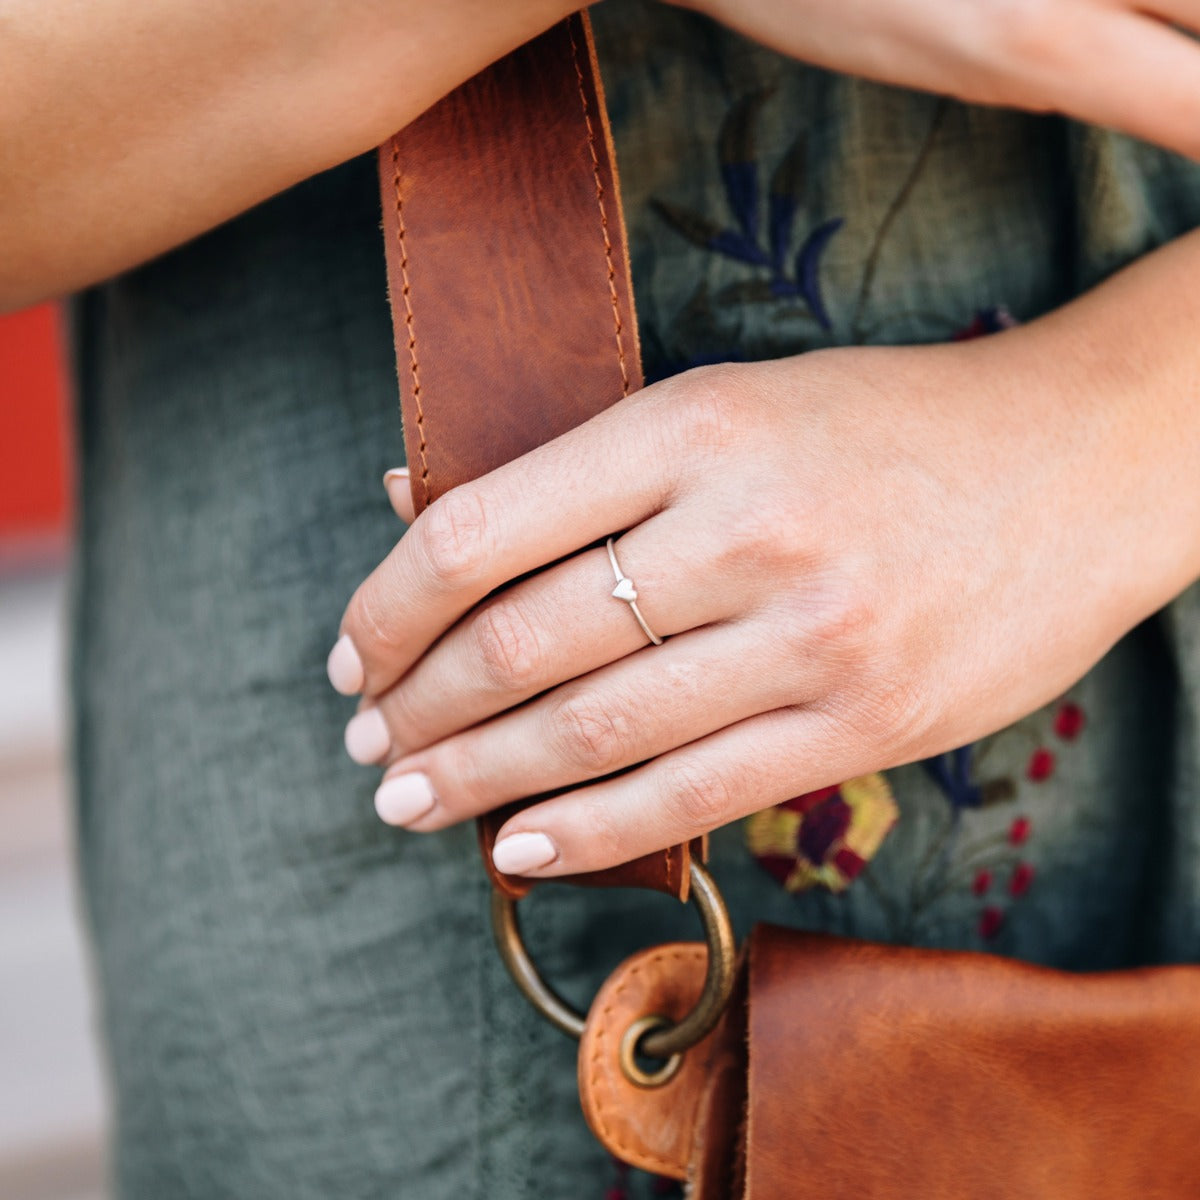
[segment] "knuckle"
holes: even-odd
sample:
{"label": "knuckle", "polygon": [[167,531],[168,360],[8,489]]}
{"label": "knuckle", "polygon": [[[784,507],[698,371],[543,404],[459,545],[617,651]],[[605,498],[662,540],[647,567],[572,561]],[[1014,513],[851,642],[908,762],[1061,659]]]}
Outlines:
{"label": "knuckle", "polygon": [[677,405],[679,427],[675,432],[689,449],[699,451],[724,451],[734,444],[742,428],[742,395],[744,384],[736,370],[726,364],[694,369],[681,379],[681,387],[686,386],[686,401]]}
{"label": "knuckle", "polygon": [[378,704],[392,734],[393,748],[397,756],[413,752],[427,745],[430,740],[429,733],[421,717],[421,711],[410,688],[402,682],[380,697]]}
{"label": "knuckle", "polygon": [[582,769],[590,775],[603,775],[628,763],[633,740],[633,730],[627,716],[614,708],[601,709],[588,697],[572,696],[558,702],[551,712],[552,741],[561,757],[572,766]]}
{"label": "knuckle", "polygon": [[486,810],[492,806],[495,785],[488,769],[490,757],[481,753],[476,742],[467,738],[451,738],[435,749],[430,756],[430,767],[434,777],[452,782],[439,792],[439,807],[443,809],[447,818],[442,824],[449,824]]}
{"label": "knuckle", "polygon": [[880,611],[869,589],[863,586],[847,585],[828,590],[809,609],[809,619],[805,622],[804,637],[809,651],[841,667],[859,663],[870,655],[880,620]]}
{"label": "knuckle", "polygon": [[[460,487],[447,493],[432,505],[425,514],[418,545],[429,569],[435,580],[444,585],[453,586],[466,582],[479,575],[490,554],[491,524],[481,497],[470,487]],[[412,528],[417,531],[419,523]]]}
{"label": "knuckle", "polygon": [[473,635],[479,663],[487,682],[494,688],[503,692],[521,692],[535,684],[540,678],[543,656],[535,630],[516,604],[508,601],[496,601],[481,610],[473,624]]}
{"label": "knuckle", "polygon": [[356,590],[348,606],[345,621],[357,651],[368,661],[382,652],[398,648],[400,629],[396,617],[400,609],[394,592],[376,575],[367,580]]}
{"label": "knuckle", "polygon": [[708,831],[726,823],[734,813],[733,795],[730,786],[721,773],[706,765],[687,759],[664,764],[665,777],[663,783],[664,801],[669,811],[683,829],[697,832]]}
{"label": "knuckle", "polygon": [[592,794],[592,789],[583,789],[578,794],[580,828],[586,829],[587,869],[600,869],[630,861],[640,853],[635,832],[619,819],[613,809],[599,796]]}
{"label": "knuckle", "polygon": [[842,734],[870,747],[880,766],[888,766],[911,756],[911,748],[925,744],[931,726],[928,700],[913,677],[893,677],[874,675],[840,695],[833,704],[831,714]]}
{"label": "knuckle", "polygon": [[1072,44],[1069,36],[1064,43],[1064,34],[1071,32],[1064,29],[1060,15],[1061,6],[1048,0],[992,0],[984,9],[983,35],[993,54],[997,48],[1002,52],[1002,60],[1024,69],[1061,62],[1065,46]]}
{"label": "knuckle", "polygon": [[718,567],[756,576],[767,570],[775,572],[777,568],[786,567],[796,555],[793,518],[777,506],[765,502],[747,506],[731,518],[724,529],[721,541],[714,552]]}

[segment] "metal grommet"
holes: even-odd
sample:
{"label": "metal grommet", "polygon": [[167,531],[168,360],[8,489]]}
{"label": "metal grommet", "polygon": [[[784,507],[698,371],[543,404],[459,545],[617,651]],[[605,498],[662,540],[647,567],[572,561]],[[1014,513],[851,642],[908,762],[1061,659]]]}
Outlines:
{"label": "metal grommet", "polygon": [[676,1053],[665,1060],[656,1070],[647,1071],[638,1062],[639,1045],[644,1035],[654,1030],[668,1028],[671,1024],[668,1018],[655,1014],[640,1017],[633,1023],[622,1037],[619,1048],[619,1063],[622,1071],[628,1080],[636,1086],[649,1089],[667,1084],[676,1074],[683,1062],[683,1053]]}
{"label": "metal grommet", "polygon": [[[694,859],[690,865],[690,890],[704,927],[708,951],[707,969],[702,993],[693,1009],[677,1023],[649,1029],[639,1035],[639,1052],[650,1058],[669,1060],[698,1043],[718,1024],[733,988],[736,949],[728,910],[709,872]],[[586,1020],[547,984],[530,958],[520,931],[516,902],[494,890],[491,903],[493,930],[499,953],[521,992],[545,1018],[570,1037],[581,1038]]]}

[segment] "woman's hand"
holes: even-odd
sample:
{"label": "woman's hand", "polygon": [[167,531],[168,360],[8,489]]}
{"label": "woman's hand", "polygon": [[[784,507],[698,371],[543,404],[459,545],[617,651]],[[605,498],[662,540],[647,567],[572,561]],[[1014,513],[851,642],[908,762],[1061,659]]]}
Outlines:
{"label": "woman's hand", "polygon": [[[944,347],[830,350],[776,362],[702,369],[648,388],[546,446],[444,496],[420,517],[350,602],[330,672],[344,691],[364,690],[368,700],[347,729],[347,745],[358,761],[390,764],[376,801],[384,820],[431,832],[529,794],[567,790],[512,817],[497,840],[496,864],[506,872],[548,875],[602,868],[687,838],[819,786],[950,749],[1012,722],[1069,687],[1126,631],[1200,571],[1200,490],[1193,484],[1200,420],[1172,428],[1146,412],[1149,394],[1167,412],[1195,381],[1195,363],[1181,373],[1178,352],[1152,369],[1131,339],[1115,354],[1123,288],[1140,275],[1146,291],[1184,281],[1197,264],[1196,238],[1182,255],[1160,254],[1064,312],[987,340]],[[650,627],[668,640],[652,647],[614,587],[603,539],[621,529],[616,552]]]}
{"label": "woman's hand", "polygon": [[672,0],[680,6],[699,10],[776,50],[819,65],[895,84],[952,95],[967,101],[1062,113],[1127,132],[1200,158],[1200,46],[1168,23],[1200,32],[1200,6],[1192,0],[979,0],[967,4],[950,0]]}

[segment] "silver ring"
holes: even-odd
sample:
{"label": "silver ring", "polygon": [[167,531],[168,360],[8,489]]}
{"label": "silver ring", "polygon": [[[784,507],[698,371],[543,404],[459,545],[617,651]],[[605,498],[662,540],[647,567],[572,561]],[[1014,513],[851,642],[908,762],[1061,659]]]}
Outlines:
{"label": "silver ring", "polygon": [[627,603],[642,630],[654,645],[662,645],[663,639],[654,633],[647,623],[637,605],[637,590],[632,580],[622,572],[617,560],[614,547],[614,539],[610,536],[607,540],[606,547],[617,585],[611,591],[612,596]]}

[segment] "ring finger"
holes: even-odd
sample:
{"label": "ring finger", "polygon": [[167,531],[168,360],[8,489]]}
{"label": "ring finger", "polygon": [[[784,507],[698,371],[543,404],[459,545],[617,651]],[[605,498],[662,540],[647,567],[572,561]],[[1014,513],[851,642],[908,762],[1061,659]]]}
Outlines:
{"label": "ring finger", "polygon": [[[353,719],[347,731],[347,748],[359,762],[393,761],[504,711],[552,687],[602,667],[646,646],[648,641],[627,603],[611,595],[616,582],[605,548],[593,548],[509,587],[474,609],[436,643],[399,682]],[[621,571],[637,582],[637,605],[650,627],[663,638],[727,618],[744,606],[741,585],[728,577],[720,590],[698,582],[697,566],[682,555],[674,517],[660,516],[638,526],[614,544]]]}

